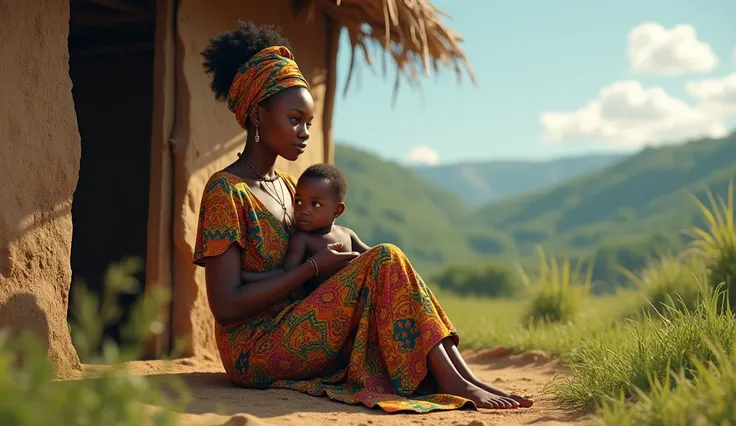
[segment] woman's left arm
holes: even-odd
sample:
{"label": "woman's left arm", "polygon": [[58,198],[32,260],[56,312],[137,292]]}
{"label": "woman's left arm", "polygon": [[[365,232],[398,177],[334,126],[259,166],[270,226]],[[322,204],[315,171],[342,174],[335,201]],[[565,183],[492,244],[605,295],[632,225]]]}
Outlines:
{"label": "woman's left arm", "polygon": [[246,283],[254,282],[274,277],[279,275],[283,273],[285,269],[279,268],[268,271],[260,272],[241,271],[241,280]]}

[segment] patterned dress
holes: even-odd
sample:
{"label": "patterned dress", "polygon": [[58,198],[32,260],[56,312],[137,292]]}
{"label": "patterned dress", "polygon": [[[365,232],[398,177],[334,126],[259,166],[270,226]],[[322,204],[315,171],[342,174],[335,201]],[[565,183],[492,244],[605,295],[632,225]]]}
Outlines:
{"label": "patterned dress", "polygon": [[[411,411],[420,412],[475,407],[470,400],[449,395],[432,393],[432,379],[427,380],[427,355],[432,347],[448,336],[459,342],[455,330],[430,290],[397,247],[382,243],[361,255],[306,297],[301,289],[252,319],[228,325],[215,324],[216,339],[224,368],[233,384],[251,388],[288,388],[314,395],[325,395],[334,400],[380,408],[387,412]],[[194,258],[194,264],[203,266],[205,257],[221,255],[233,242],[242,248],[242,269],[255,272],[267,271],[281,266],[285,258],[290,232],[252,193],[246,183],[234,174],[219,172],[210,177],[202,198]],[[279,172],[293,197],[294,178]]]}

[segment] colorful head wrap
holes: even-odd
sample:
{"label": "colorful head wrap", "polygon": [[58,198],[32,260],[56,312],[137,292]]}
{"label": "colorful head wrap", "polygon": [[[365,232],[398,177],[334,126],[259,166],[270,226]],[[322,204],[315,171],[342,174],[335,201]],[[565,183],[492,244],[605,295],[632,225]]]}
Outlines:
{"label": "colorful head wrap", "polygon": [[299,69],[290,50],[283,46],[271,46],[258,52],[239,68],[228,93],[228,107],[235,115],[238,122],[242,128],[246,128],[246,122],[251,106],[260,102],[266,98],[289,87],[300,86],[309,89],[309,85]]}

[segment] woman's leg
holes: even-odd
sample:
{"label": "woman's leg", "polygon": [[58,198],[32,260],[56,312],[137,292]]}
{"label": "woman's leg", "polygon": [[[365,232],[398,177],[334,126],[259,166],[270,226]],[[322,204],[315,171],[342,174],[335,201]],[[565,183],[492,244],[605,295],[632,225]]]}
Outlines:
{"label": "woman's leg", "polygon": [[[474,401],[479,408],[515,408],[521,406],[530,406],[529,400],[517,401],[508,394],[495,388],[490,387],[473,377],[472,373],[465,377],[464,373],[470,372],[460,356],[452,337],[444,337],[435,345],[431,347],[427,355],[427,368],[431,372],[440,388],[440,392],[463,397]],[[420,312],[424,311],[424,315],[440,323],[436,326],[443,329],[443,333],[450,333],[454,328],[429,288],[425,284],[421,278],[411,266],[409,261],[403,253],[396,247],[392,245],[383,245],[385,250],[390,254],[391,261],[386,263],[378,280],[383,284],[382,290],[393,297],[400,295],[408,290],[411,294],[410,299],[420,301],[415,312],[418,323],[424,321]],[[385,306],[394,306],[394,313],[402,307],[388,302]],[[379,318],[383,316],[379,307]],[[461,361],[456,364],[455,356]]]}
{"label": "woman's leg", "polygon": [[492,386],[478,379],[466,364],[457,347],[451,339],[445,339],[442,343],[447,354],[450,360],[458,372],[464,379],[480,388],[499,396],[501,396],[514,401],[516,407],[530,407],[534,404],[532,399],[513,394],[510,394],[502,390]]}
{"label": "woman's leg", "polygon": [[428,355],[428,367],[438,384],[439,392],[462,397],[473,401],[478,408],[489,408],[493,409],[504,408],[518,408],[520,404],[509,397],[493,393],[476,385],[463,377],[454,364],[446,348],[448,346],[455,347],[450,338],[446,338],[431,349]]}

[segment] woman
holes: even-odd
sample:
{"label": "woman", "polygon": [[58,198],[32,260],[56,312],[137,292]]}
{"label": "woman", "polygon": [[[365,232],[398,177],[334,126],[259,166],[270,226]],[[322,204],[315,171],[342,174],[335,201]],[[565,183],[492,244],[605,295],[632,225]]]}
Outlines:
{"label": "woman", "polygon": [[[279,271],[288,248],[292,227],[294,178],[273,169],[278,156],[294,162],[307,147],[314,106],[308,84],[293,61],[288,43],[274,28],[241,22],[236,30],[211,40],[210,46],[203,53],[205,70],[213,76],[211,86],[217,99],[225,101],[248,136],[245,148],[239,159],[211,177],[202,196],[194,263],[205,267],[208,300],[216,322],[216,338],[224,368],[233,383],[246,387],[294,389],[348,403],[361,403],[390,412],[403,411],[426,412],[439,409],[456,409],[469,405],[484,408],[513,408],[532,405],[531,400],[499,390],[479,381],[467,367],[457,349],[458,335],[428,288],[399,249],[391,245],[380,245],[362,254],[340,252],[340,245],[330,245],[296,268],[287,272]],[[255,272],[274,271],[273,275],[256,282],[241,284],[241,270]],[[313,276],[329,277],[317,290],[305,297],[301,285]]]}

